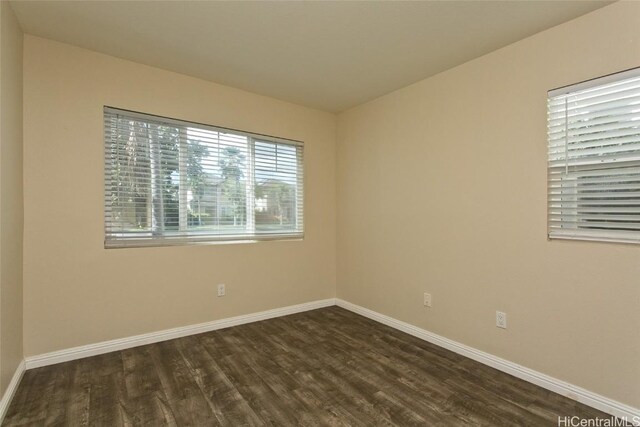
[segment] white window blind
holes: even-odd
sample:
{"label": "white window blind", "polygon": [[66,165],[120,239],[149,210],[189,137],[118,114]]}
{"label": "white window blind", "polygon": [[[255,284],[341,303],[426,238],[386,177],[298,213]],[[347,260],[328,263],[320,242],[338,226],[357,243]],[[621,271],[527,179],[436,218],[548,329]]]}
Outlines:
{"label": "white window blind", "polygon": [[640,69],[635,69],[548,92],[548,233],[550,238],[561,238],[640,243]]}
{"label": "white window blind", "polygon": [[105,156],[105,247],[155,246],[224,241],[241,241],[287,239],[299,239],[303,237],[303,144],[299,142],[112,108],[104,106]]}

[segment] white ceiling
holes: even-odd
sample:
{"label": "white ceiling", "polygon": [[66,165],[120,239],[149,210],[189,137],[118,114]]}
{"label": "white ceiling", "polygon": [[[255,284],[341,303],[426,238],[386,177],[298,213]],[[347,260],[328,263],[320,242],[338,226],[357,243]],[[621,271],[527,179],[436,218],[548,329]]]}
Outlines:
{"label": "white ceiling", "polygon": [[430,1],[412,2],[338,1],[266,2],[170,1],[12,1],[13,8],[25,32],[135,61],[331,112],[339,112],[457,65],[608,4],[608,1]]}

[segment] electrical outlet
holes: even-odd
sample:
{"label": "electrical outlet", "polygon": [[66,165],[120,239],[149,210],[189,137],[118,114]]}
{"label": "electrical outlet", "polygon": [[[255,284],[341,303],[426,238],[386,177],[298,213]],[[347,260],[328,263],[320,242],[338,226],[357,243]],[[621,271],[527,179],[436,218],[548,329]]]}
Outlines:
{"label": "electrical outlet", "polygon": [[500,328],[506,329],[507,327],[507,314],[503,312],[497,311],[496,312],[496,326]]}
{"label": "electrical outlet", "polygon": [[432,305],[432,298],[431,294],[427,293],[424,293],[424,306],[429,307],[433,306]]}
{"label": "electrical outlet", "polygon": [[222,297],[226,295],[226,293],[225,284],[219,284],[217,287],[217,295],[218,297]]}

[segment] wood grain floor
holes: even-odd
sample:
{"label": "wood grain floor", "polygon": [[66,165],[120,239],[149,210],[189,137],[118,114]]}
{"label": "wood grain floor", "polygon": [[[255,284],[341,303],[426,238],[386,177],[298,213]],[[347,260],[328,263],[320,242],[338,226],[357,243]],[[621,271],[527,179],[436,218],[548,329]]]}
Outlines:
{"label": "wood grain floor", "polygon": [[598,411],[337,307],[331,307],[140,347],[26,371],[2,426],[82,426],[141,426],[342,425],[365,426],[392,425],[417,425],[558,426],[557,416],[608,417]]}

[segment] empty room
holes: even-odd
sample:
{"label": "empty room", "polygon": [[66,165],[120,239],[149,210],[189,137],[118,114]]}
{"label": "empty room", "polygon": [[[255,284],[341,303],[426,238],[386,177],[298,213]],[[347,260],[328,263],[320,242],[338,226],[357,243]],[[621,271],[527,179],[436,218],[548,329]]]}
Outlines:
{"label": "empty room", "polygon": [[640,1],[509,1],[46,1],[0,0],[0,426],[640,426]]}

